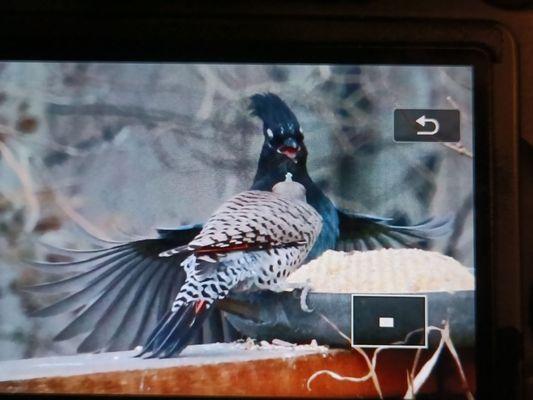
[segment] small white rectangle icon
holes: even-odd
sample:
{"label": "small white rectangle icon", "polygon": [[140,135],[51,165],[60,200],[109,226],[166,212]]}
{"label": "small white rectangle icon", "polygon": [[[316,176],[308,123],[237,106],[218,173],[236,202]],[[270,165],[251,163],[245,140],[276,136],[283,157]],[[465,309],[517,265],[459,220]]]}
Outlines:
{"label": "small white rectangle icon", "polygon": [[379,327],[384,328],[394,328],[394,318],[388,317],[380,317],[379,320]]}

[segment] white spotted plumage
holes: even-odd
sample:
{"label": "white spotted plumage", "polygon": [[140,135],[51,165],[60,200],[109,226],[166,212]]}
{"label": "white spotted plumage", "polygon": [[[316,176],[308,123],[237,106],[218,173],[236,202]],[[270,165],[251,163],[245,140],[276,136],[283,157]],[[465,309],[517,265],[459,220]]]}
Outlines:
{"label": "white spotted plumage", "polygon": [[187,274],[187,278],[176,298],[172,308],[173,311],[190,302],[203,301],[210,305],[216,300],[224,297],[231,291],[266,289],[273,287],[301,265],[314,243],[322,227],[322,219],[315,209],[305,202],[305,194],[300,184],[293,182],[283,182],[279,190],[273,192],[259,191],[248,191],[240,193],[223,204],[206,223],[201,231],[187,247],[192,253],[182,264]]}

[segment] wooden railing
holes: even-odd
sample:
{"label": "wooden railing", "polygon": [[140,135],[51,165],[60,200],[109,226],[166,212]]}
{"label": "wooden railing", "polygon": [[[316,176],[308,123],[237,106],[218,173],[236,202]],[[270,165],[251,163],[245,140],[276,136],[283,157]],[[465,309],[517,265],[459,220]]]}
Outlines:
{"label": "wooden railing", "polygon": [[[343,376],[361,377],[368,373],[368,365],[359,353],[348,350],[331,350],[318,346],[293,346],[289,347],[275,346],[247,348],[245,342],[189,346],[178,358],[158,360],[133,358],[135,351],[71,356],[64,356],[0,362],[0,392],[21,393],[140,394],[158,395],[279,396],[310,396],[322,398],[329,396],[357,396],[363,398],[378,398],[375,383],[371,379],[361,382],[338,381],[327,375],[318,376],[308,387],[308,380],[316,371],[329,370]],[[407,387],[406,373],[411,368],[415,354],[414,350],[380,352],[376,373],[379,378],[379,384],[384,396],[403,396]],[[445,358],[423,387],[422,392],[446,391],[460,394],[461,388],[452,368]],[[475,386],[472,354],[461,354],[471,389]]]}

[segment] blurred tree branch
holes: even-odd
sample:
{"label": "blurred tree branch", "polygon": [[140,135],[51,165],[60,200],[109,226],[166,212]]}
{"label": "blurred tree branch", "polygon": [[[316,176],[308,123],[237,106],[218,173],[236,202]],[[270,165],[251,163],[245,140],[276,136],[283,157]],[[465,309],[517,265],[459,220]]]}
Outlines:
{"label": "blurred tree branch", "polygon": [[24,228],[25,232],[31,232],[39,221],[40,209],[39,203],[34,193],[33,182],[29,172],[25,166],[20,162],[17,159],[11,150],[4,142],[0,140],[0,154],[4,162],[14,173],[17,177],[23,189],[24,196],[26,201],[26,217],[24,223]]}

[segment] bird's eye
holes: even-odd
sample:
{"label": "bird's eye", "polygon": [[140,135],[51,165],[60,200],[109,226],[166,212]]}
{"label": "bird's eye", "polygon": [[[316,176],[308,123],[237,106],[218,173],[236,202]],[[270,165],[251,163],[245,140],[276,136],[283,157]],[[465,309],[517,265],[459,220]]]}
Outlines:
{"label": "bird's eye", "polygon": [[274,135],[272,130],[269,127],[266,131],[267,135],[269,139],[272,139]]}

